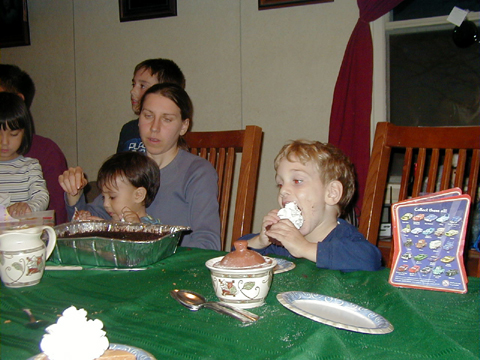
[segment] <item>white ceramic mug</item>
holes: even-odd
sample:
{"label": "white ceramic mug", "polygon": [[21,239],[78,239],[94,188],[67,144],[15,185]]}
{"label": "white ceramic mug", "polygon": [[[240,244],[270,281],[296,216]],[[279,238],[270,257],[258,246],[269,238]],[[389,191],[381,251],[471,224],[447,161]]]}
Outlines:
{"label": "white ceramic mug", "polygon": [[[56,243],[56,235],[54,229],[48,226],[38,226],[25,229],[8,230],[0,234],[0,273],[2,282],[8,287],[20,287],[31,286],[39,283],[43,275],[45,266],[45,262],[52,253]],[[47,246],[41,238],[42,233],[45,229],[48,235],[48,241]]]}

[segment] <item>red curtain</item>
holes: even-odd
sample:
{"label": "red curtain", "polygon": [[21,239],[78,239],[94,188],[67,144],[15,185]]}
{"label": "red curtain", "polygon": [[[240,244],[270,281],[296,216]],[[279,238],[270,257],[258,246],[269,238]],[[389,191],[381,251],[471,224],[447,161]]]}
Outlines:
{"label": "red curtain", "polygon": [[403,0],[357,0],[360,16],[350,38],[346,49],[334,92],[330,122],[329,137],[329,142],[338,147],[348,156],[355,166],[358,184],[358,194],[357,207],[362,203],[368,169],[370,153],[369,149],[370,141],[370,123],[372,103],[373,71],[373,48],[369,22],[374,21],[388,12]]}

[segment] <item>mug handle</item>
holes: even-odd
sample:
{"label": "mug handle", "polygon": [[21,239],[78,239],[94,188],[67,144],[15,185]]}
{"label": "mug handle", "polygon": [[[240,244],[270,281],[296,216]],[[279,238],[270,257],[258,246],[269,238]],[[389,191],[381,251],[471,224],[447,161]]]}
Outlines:
{"label": "mug handle", "polygon": [[43,225],[42,230],[45,230],[48,234],[48,241],[46,249],[46,254],[45,261],[48,260],[48,259],[53,251],[56,244],[56,238],[57,240],[56,234],[53,228],[49,226],[44,226]]}

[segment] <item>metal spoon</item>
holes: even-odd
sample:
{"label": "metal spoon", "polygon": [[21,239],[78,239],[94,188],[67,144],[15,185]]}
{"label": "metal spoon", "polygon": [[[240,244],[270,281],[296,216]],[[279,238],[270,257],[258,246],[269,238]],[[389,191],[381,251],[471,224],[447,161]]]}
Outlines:
{"label": "metal spoon", "polygon": [[239,320],[243,322],[253,322],[258,320],[259,316],[243,309],[239,309],[224,303],[206,301],[205,297],[195,292],[187,290],[181,290],[175,289],[170,292],[171,296],[181,304],[189,309],[193,311],[197,311],[204,307],[209,308],[219,313],[223,314],[228,315]]}
{"label": "metal spoon", "polygon": [[29,322],[24,325],[32,329],[36,329],[43,326],[45,323],[45,321],[43,320],[37,320],[33,315],[30,309],[23,309],[24,312],[29,316],[30,320]]}

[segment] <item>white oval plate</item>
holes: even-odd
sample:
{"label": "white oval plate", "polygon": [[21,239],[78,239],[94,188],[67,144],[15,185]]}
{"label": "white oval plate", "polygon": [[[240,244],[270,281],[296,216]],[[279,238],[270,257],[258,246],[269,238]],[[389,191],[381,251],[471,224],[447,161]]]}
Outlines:
{"label": "white oval plate", "polygon": [[278,301],[289,310],[318,322],[338,328],[357,332],[375,334],[386,334],[392,332],[394,328],[390,322],[380,315],[370,310],[349,302],[336,298],[318,294],[298,291],[278,293],[277,297]]}
{"label": "white oval plate", "polygon": [[289,271],[295,268],[296,267],[295,263],[292,262],[285,259],[279,258],[275,258],[275,259],[277,262],[277,264],[273,271],[274,274],[277,274]]}
{"label": "white oval plate", "polygon": [[[146,351],[136,347],[120,344],[110,343],[109,348],[109,349],[114,350],[121,350],[129,352],[135,355],[136,356],[136,360],[156,360],[154,356]],[[28,359],[26,360],[31,360],[40,359],[39,355],[43,354],[39,354],[35,356]]]}

